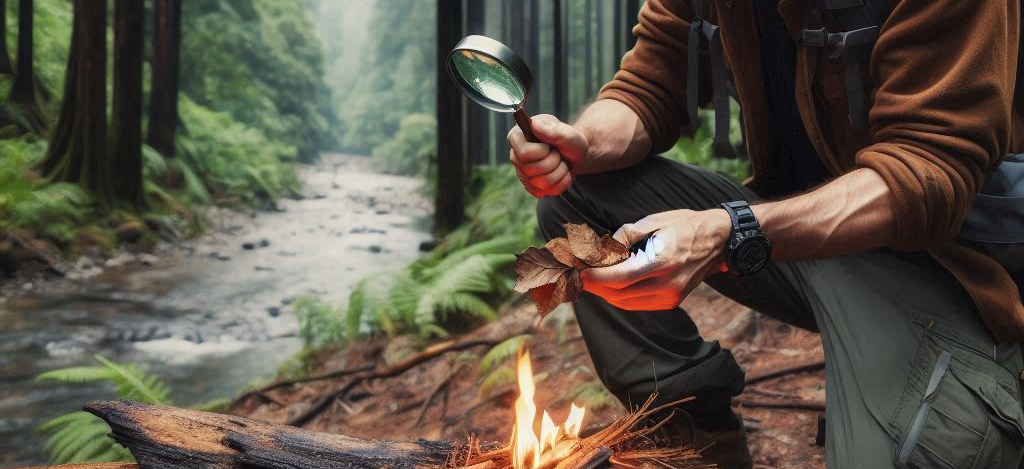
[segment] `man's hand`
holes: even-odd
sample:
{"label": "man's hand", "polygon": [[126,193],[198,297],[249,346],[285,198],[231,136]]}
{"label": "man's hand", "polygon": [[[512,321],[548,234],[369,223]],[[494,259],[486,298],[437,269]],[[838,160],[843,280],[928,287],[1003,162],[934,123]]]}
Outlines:
{"label": "man's hand", "polygon": [[532,118],[532,131],[540,142],[527,142],[521,129],[517,126],[510,131],[507,138],[511,146],[510,161],[515,167],[519,178],[527,191],[536,197],[552,196],[559,195],[571,185],[573,177],[573,166],[584,160],[588,150],[588,141],[580,130],[549,115],[539,115]]}
{"label": "man's hand", "polygon": [[726,243],[731,231],[731,221],[727,212],[719,209],[701,211],[679,210],[658,213],[644,218],[635,223],[623,225],[612,237],[627,246],[640,242],[652,233],[662,242],[663,248],[652,263],[644,256],[632,256],[624,262],[609,267],[584,269],[581,273],[584,290],[600,296],[613,305],[626,310],[647,311],[665,310],[677,307],[682,300],[708,276],[719,271]]}

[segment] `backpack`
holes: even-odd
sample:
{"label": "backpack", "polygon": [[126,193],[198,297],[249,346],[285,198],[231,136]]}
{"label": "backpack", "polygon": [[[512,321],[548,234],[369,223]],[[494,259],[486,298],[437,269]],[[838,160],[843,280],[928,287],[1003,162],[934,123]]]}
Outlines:
{"label": "backpack", "polygon": [[[823,52],[831,48],[830,58],[842,57],[850,121],[854,128],[860,130],[866,127],[870,101],[863,91],[862,70],[867,68],[873,46],[890,11],[891,0],[816,0],[799,38],[799,46],[822,48]],[[958,237],[965,244],[992,257],[1007,269],[1024,291],[1024,154],[1008,155],[990,172],[962,224]],[[687,77],[687,105],[690,122],[696,122],[697,110],[699,48],[701,39],[707,41],[712,82],[712,101],[715,111],[715,134],[713,147],[717,156],[732,157],[732,147],[728,139],[729,127],[729,107],[728,78],[724,66],[718,27],[702,18],[701,0],[691,0],[694,16],[688,38]],[[1024,34],[1020,34],[1018,54],[1017,77],[1013,101],[1015,109],[1024,109]],[[824,26],[823,13],[833,14],[846,31],[830,31]]]}

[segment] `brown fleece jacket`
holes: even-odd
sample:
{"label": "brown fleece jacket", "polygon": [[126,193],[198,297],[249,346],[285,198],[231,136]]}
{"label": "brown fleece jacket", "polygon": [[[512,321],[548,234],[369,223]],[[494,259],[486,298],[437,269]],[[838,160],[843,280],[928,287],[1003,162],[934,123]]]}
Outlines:
{"label": "brown fleece jacket", "polygon": [[[816,48],[798,46],[796,69],[796,98],[805,129],[820,158],[834,176],[867,166],[880,174],[889,186],[897,215],[897,239],[891,247],[909,251],[926,250],[959,280],[973,299],[985,324],[996,339],[1006,341],[1024,340],[1024,308],[1017,288],[1005,270],[990,258],[955,242],[954,237],[986,174],[1009,152],[1024,150],[1024,121],[1013,103],[1020,15],[1018,0],[893,0],[893,9],[872,52],[866,92],[874,96],[867,132],[856,132],[849,123],[842,58],[823,60],[815,78]],[[667,150],[690,124],[685,111],[685,69],[688,31],[693,15],[689,0],[646,0],[633,33],[637,38],[636,47],[623,58],[620,71],[602,90],[598,98],[619,100],[636,112],[649,132],[656,152]],[[767,112],[756,20],[749,0],[705,0],[704,18],[720,26],[726,65],[732,75],[740,105],[753,175],[749,185],[755,190],[767,189],[766,171],[772,167],[767,132]],[[794,39],[803,27],[812,2],[808,0],[781,0],[778,9]],[[705,75],[701,80],[701,102],[707,102],[710,87]],[[840,30],[834,18],[825,18],[831,29]],[[706,58],[702,58],[701,72],[708,70]]]}

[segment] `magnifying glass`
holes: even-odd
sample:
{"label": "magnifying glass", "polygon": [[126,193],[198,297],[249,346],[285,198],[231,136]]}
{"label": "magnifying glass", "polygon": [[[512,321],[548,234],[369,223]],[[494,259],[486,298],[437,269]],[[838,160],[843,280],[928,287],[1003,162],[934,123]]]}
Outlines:
{"label": "magnifying glass", "polygon": [[512,114],[528,141],[537,142],[532,131],[530,116],[523,110],[532,86],[532,75],[526,63],[508,47],[496,40],[481,35],[470,35],[461,40],[448,56],[447,69],[452,79],[471,100],[493,111]]}

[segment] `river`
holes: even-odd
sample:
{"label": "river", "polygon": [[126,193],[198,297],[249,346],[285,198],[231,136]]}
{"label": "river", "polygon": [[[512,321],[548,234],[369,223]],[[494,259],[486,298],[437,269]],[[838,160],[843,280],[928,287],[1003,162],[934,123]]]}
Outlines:
{"label": "river", "polygon": [[78,409],[88,400],[114,396],[110,386],[91,385],[70,386],[33,380],[38,373],[57,368],[97,364],[91,357],[97,353],[117,362],[135,362],[168,382],[175,404],[189,406],[231,396],[247,384],[271,378],[282,363],[301,349],[297,319],[289,305],[296,296],[316,295],[341,304],[357,281],[369,273],[404,265],[417,257],[419,244],[430,237],[425,229],[429,206],[419,192],[420,180],[369,171],[368,158],[326,154],[317,164],[298,167],[305,199],[278,201],[280,210],[247,214],[221,209],[211,209],[209,234],[175,247],[170,255],[143,263],[135,260],[60,288],[28,287],[28,292],[0,304],[0,468],[46,463],[42,439],[32,429],[54,416]]}

